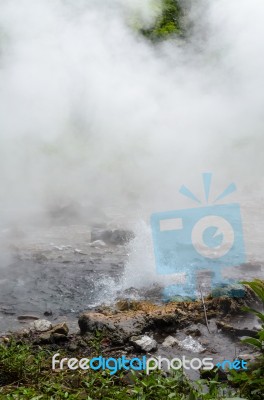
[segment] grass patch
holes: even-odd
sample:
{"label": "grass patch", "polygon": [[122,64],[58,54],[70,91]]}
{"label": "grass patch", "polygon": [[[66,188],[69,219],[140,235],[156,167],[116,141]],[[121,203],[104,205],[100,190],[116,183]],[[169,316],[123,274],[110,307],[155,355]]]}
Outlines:
{"label": "grass patch", "polygon": [[[148,376],[144,373],[126,372],[120,372],[113,376],[106,369],[106,371],[56,370],[51,370],[51,360],[54,352],[37,346],[22,344],[12,340],[8,344],[0,345],[0,368],[1,372],[0,389],[0,399],[6,400],[17,399],[39,400],[44,399],[54,400],[61,399],[83,400],[81,399],[94,400],[102,399],[107,400],[117,399],[154,400],[174,399],[179,400],[212,399],[220,399],[224,398],[220,389],[222,383],[200,381],[200,388],[194,388],[193,384],[188,381],[181,370],[169,375],[159,371],[153,372]],[[201,394],[206,382],[208,385],[207,394]],[[59,349],[61,356],[68,356]]]}

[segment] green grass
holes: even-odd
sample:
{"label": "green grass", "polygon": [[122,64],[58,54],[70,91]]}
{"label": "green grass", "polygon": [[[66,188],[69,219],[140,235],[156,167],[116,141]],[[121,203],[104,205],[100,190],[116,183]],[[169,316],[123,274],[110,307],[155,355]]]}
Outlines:
{"label": "green grass", "polygon": [[[32,400],[49,399],[96,400],[100,399],[109,400],[115,399],[156,400],[172,399],[177,400],[214,399],[222,399],[221,390],[221,383],[212,381],[213,383],[202,381],[198,382],[200,388],[196,388],[186,379],[181,370],[167,376],[162,372],[153,372],[148,376],[144,373],[137,374],[131,372],[127,375],[123,372],[111,376],[109,371],[75,371],[67,370],[52,371],[51,364],[52,352],[39,346],[34,346],[18,343],[12,340],[8,345],[0,345],[0,399],[6,400],[10,399],[28,399]],[[202,394],[202,387],[207,386],[208,394]],[[59,353],[63,356],[63,350]]]}

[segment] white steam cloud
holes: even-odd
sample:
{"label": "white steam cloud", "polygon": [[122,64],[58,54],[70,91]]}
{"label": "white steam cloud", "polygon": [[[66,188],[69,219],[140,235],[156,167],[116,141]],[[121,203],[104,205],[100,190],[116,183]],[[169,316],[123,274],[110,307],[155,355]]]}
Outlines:
{"label": "white steam cloud", "polygon": [[3,224],[24,222],[45,214],[53,205],[71,202],[100,208],[109,206],[156,211],[175,208],[177,189],[183,182],[200,191],[200,174],[205,171],[214,171],[219,185],[216,190],[220,192],[232,179],[242,189],[252,190],[263,185],[262,172],[263,168],[264,94],[264,4],[262,0],[205,0],[186,2],[185,11],[186,39],[174,38],[155,45],[140,35],[136,29],[137,23],[149,27],[160,11],[161,1],[117,0],[108,1],[76,0],[0,0],[0,216]]}

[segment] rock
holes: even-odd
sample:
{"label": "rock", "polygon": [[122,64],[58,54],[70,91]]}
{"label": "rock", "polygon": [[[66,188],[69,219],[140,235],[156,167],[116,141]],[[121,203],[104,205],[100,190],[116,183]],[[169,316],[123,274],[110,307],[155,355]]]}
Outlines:
{"label": "rock", "polygon": [[57,343],[64,342],[68,340],[68,337],[66,335],[58,333],[52,333],[51,336],[54,342]]}
{"label": "rock", "polygon": [[171,336],[170,336],[166,337],[166,338],[162,344],[163,347],[172,347],[179,344],[179,341],[175,338]]}
{"label": "rock", "polygon": [[0,343],[2,340],[3,343],[8,344],[10,343],[10,338],[6,337],[1,337],[0,339]]}
{"label": "rock", "polygon": [[52,316],[53,314],[54,313],[50,310],[48,310],[44,312],[44,316]]}
{"label": "rock", "polygon": [[194,339],[190,336],[187,336],[184,340],[180,341],[179,342],[179,346],[184,349],[190,351],[194,353],[200,353],[204,351],[205,349],[198,341]]}
{"label": "rock", "polygon": [[222,297],[224,296],[234,298],[242,298],[246,296],[247,290],[244,285],[238,284],[232,284],[228,285],[224,285],[219,287],[217,287],[212,290],[212,297]]}
{"label": "rock", "polygon": [[31,315],[20,315],[22,316],[18,316],[17,319],[20,321],[28,321],[33,320],[31,321],[39,320],[39,317]]}
{"label": "rock", "polygon": [[38,332],[44,332],[48,331],[52,329],[52,325],[50,321],[46,320],[42,319],[44,320],[37,320],[32,323],[32,329]]}
{"label": "rock", "polygon": [[201,336],[201,332],[198,328],[194,328],[192,329],[188,329],[186,332],[187,335],[190,335],[194,337],[199,337]]}
{"label": "rock", "polygon": [[81,335],[85,335],[88,333],[99,331],[103,331],[107,332],[110,336],[113,343],[118,344],[122,344],[130,338],[134,334],[141,334],[144,327],[146,323],[146,317],[142,314],[136,317],[136,319],[133,315],[119,314],[114,314],[110,316],[98,313],[93,312],[89,312],[80,316],[79,321],[78,321],[81,333]]}
{"label": "rock", "polygon": [[117,245],[123,245],[125,244],[135,237],[134,233],[131,231],[118,229],[112,230],[107,230],[93,229],[91,233],[91,240],[92,242],[100,240],[103,241],[108,244]]}
{"label": "rock", "polygon": [[51,332],[46,332],[41,334],[40,334],[37,342],[41,344],[47,344],[52,342]]}
{"label": "rock", "polygon": [[100,240],[97,240],[93,242],[89,245],[93,247],[99,247],[97,248],[101,247],[105,247],[106,245],[104,241]]}
{"label": "rock", "polygon": [[146,352],[157,349],[157,343],[155,340],[148,336],[144,335],[140,339],[133,341],[135,340],[131,340],[131,343],[137,348]]}
{"label": "rock", "polygon": [[58,324],[54,326],[51,332],[54,334],[60,334],[66,336],[68,335],[69,331],[69,329],[66,323],[64,322],[59,324]]}
{"label": "rock", "polygon": [[247,328],[240,327],[236,327],[221,321],[216,321],[217,328],[223,331],[223,332],[232,336],[244,336],[257,337],[258,332],[255,331]]}

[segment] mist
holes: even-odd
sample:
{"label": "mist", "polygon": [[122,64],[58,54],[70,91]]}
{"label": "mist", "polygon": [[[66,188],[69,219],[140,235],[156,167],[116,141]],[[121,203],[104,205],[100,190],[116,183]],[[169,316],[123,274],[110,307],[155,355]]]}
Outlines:
{"label": "mist", "polygon": [[143,37],[134,26],[149,27],[161,11],[160,2],[140,1],[1,0],[0,5],[0,203],[1,226],[7,227],[46,221],[52,209],[65,204],[75,204],[85,222],[96,212],[113,206],[127,217],[134,213],[139,218],[145,218],[152,212],[176,208],[181,203],[177,191],[184,182],[198,193],[202,191],[200,175],[205,171],[213,171],[216,181],[215,193],[219,194],[230,181],[235,181],[240,190],[239,199],[246,195],[257,204],[263,187],[263,159],[262,154],[264,119],[263,108],[264,54],[264,5],[262,0],[240,0],[190,1],[185,7],[186,39],[175,37],[155,44]]}

